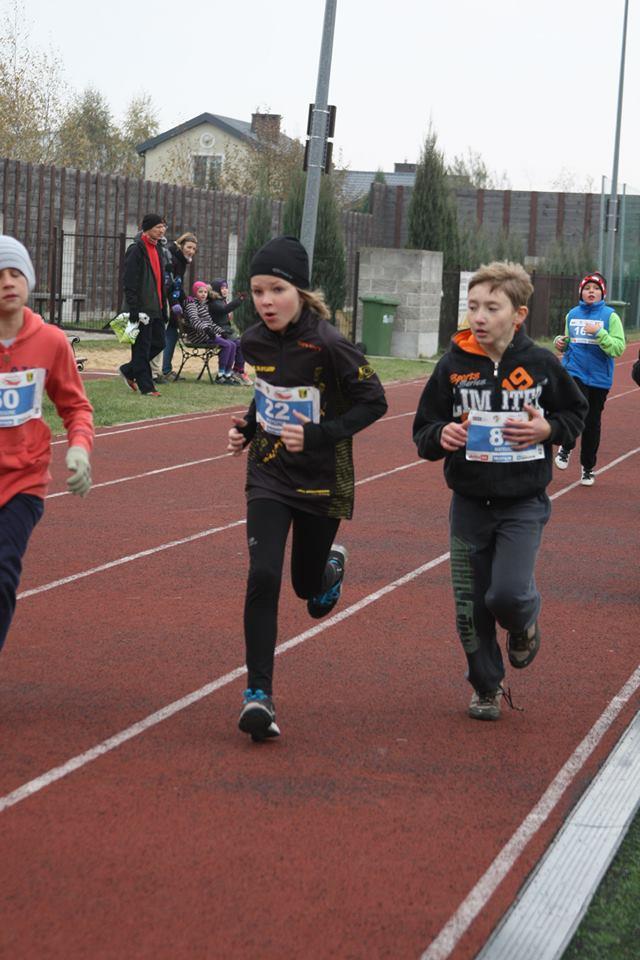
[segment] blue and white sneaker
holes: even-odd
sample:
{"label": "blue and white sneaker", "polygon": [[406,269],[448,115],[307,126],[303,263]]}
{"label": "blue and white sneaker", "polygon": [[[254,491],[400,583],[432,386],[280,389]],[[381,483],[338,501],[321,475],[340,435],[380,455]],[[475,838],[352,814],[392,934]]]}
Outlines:
{"label": "blue and white sneaker", "polygon": [[327,615],[336,605],[340,597],[345,573],[348,554],[344,546],[334,544],[329,552],[328,563],[334,566],[337,572],[337,578],[332,586],[325,592],[308,600],[307,605],[308,611],[311,617],[319,619]]}
{"label": "blue and white sneaker", "polygon": [[280,730],[275,721],[275,708],[272,698],[260,689],[247,688],[243,694],[243,704],[238,723],[239,729],[244,732],[250,734],[254,741],[262,741],[280,736]]}

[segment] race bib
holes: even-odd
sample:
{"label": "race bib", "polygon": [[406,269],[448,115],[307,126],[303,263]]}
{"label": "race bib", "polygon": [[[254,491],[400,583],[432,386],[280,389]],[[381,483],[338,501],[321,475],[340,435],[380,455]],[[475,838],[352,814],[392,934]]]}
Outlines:
{"label": "race bib", "polygon": [[528,420],[527,412],[498,412],[470,411],[468,416],[469,424],[466,448],[466,459],[472,461],[499,462],[504,463],[519,462],[544,458],[544,449],[542,444],[534,444],[522,450],[514,451],[510,444],[504,438],[502,428],[507,420]]}
{"label": "race bib", "polygon": [[42,401],[45,377],[45,369],[33,369],[12,373],[0,374],[0,428],[13,427],[18,426],[32,419],[40,418],[42,414]]}
{"label": "race bib", "polygon": [[[571,318],[568,324],[570,340],[574,343],[578,343],[595,345],[599,345],[597,338],[599,331],[604,326],[604,322],[600,320],[594,320],[590,321],[585,318]],[[585,332],[585,324],[589,322],[595,323],[599,326],[595,333],[589,334]]]}
{"label": "race bib", "polygon": [[300,421],[294,416],[294,411],[303,414],[316,424],[320,419],[320,394],[318,388],[309,386],[293,387],[282,387],[274,386],[257,377],[255,381],[255,398],[257,419],[266,431],[272,434],[280,435],[285,424],[300,425]]}

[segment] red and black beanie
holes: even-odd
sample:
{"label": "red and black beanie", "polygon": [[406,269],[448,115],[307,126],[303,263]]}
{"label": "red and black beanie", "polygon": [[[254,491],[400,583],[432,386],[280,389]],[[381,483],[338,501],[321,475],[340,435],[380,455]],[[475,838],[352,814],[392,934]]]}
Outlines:
{"label": "red and black beanie", "polygon": [[582,297],[582,291],[586,284],[591,283],[597,284],[601,290],[603,299],[606,298],[606,282],[604,277],[599,272],[594,272],[594,273],[587,275],[580,281],[579,290],[580,297]]}

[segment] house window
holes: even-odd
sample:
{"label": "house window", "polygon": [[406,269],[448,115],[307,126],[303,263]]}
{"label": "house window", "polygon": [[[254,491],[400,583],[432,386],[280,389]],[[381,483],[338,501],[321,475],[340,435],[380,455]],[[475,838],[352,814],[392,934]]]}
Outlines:
{"label": "house window", "polygon": [[219,184],[223,159],[222,155],[194,155],[193,160],[193,181],[195,186],[205,189],[216,189]]}

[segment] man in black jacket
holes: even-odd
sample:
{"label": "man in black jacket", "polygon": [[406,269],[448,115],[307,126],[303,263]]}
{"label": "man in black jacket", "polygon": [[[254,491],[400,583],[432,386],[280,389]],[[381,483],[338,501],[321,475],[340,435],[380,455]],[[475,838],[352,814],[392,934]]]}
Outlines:
{"label": "man in black jacket", "polygon": [[154,386],[150,364],[150,360],[163,350],[165,341],[164,326],[167,315],[166,296],[162,260],[158,246],[166,231],[166,222],[160,214],[153,213],[144,215],[141,226],[141,236],[128,249],[125,255],[123,282],[125,306],[132,321],[139,321],[139,333],[131,349],[131,361],[118,369],[131,391],[139,391],[141,395],[156,397],[160,395]]}
{"label": "man in black jacket", "polygon": [[538,619],[541,601],[534,578],[535,560],[551,505],[545,490],[552,477],[552,444],[563,445],[573,442],[583,429],[588,405],[573,380],[551,352],[535,345],[522,329],[533,287],[525,270],[518,264],[496,262],[482,268],[470,279],[468,301],[469,329],[458,331],[448,352],[440,359],[421,396],[412,432],[420,456],[430,461],[445,458],[445,480],[453,492],[450,515],[451,563],[457,630],[468,660],[468,679],[474,689],[468,714],[474,719],[497,720],[500,714],[504,666],[496,635],[496,622],[507,631],[507,653],[511,666],[520,670],[532,662],[540,646]]}

